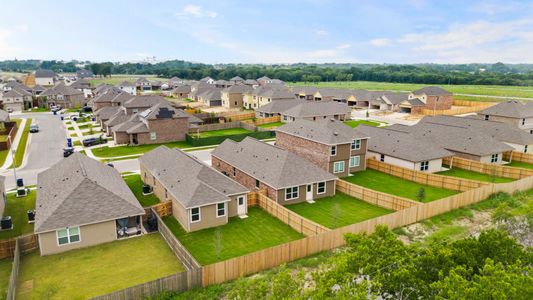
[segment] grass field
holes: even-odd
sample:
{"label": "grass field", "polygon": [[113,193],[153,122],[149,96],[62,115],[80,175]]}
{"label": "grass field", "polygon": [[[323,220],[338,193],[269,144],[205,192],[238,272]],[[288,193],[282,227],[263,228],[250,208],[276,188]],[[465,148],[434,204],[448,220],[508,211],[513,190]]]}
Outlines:
{"label": "grass field", "polygon": [[437,174],[442,175],[462,178],[480,181],[487,182],[501,183],[510,182],[514,179],[507,178],[497,177],[486,174],[471,171],[457,168],[453,168],[449,170],[436,173]]}
{"label": "grass field", "polygon": [[31,125],[33,119],[29,118],[26,121],[24,128],[15,153],[14,163],[11,165],[11,169],[14,165],[14,167],[20,167],[22,163],[26,149],[29,133],[30,135],[29,129]]}
{"label": "grass field", "polygon": [[306,218],[332,229],[356,223],[393,212],[393,211],[373,205],[340,192],[336,192],[335,196],[328,197],[315,200],[316,202],[311,204],[306,202],[285,206],[289,209]]}
{"label": "grass field", "polygon": [[345,121],[344,124],[345,124],[353,128],[354,128],[360,125],[364,125],[376,127],[380,125],[382,123],[378,122],[369,120],[348,120],[350,121]]}
{"label": "grass field", "polygon": [[116,85],[124,81],[129,81],[133,83],[140,77],[144,77],[149,80],[159,80],[163,81],[165,80],[160,78],[158,79],[152,75],[112,75],[112,77],[102,78],[93,78],[89,80],[92,86],[94,87],[102,83],[104,83],[112,85]]}
{"label": "grass field", "polygon": [[378,191],[418,201],[417,196],[419,190],[423,186],[426,195],[422,202],[428,202],[447,197],[459,193],[456,191],[438,188],[420,184],[371,169],[368,169],[364,171],[353,173],[353,176],[345,177],[342,179],[355,184]]}
{"label": "grass field", "polygon": [[[533,98],[533,87],[521,86],[508,86],[486,85],[442,85],[442,87],[451,92],[455,93],[477,95],[482,95],[504,97],[514,97]],[[377,82],[357,81],[352,81],[350,82],[321,82],[317,84],[302,82],[293,83],[292,85],[300,85],[324,87],[333,87],[351,89],[386,90],[393,91],[414,91],[430,84],[418,84],[396,83]]]}
{"label": "grass field", "polygon": [[142,189],[143,183],[139,174],[134,174],[136,175],[132,175],[124,176],[123,178],[138,200],[140,204],[144,207],[151,206],[160,203],[159,199],[153,194],[147,195],[142,195]]}
{"label": "grass field", "polygon": [[530,169],[533,169],[533,164],[526,163],[524,162],[516,161],[512,161],[512,162],[505,165],[505,166],[514,167]]}
{"label": "grass field", "polygon": [[109,147],[107,146],[103,147],[95,148],[91,150],[95,156],[105,158],[122,156],[131,155],[142,154],[154,149],[162,145],[164,145],[170,148],[184,148],[193,147],[185,141],[179,141],[181,142],[176,142],[161,144],[155,144],[132,146],[125,146]]}
{"label": "grass field", "polygon": [[284,125],[284,123],[280,121],[279,122],[265,123],[266,124],[257,125],[257,127],[268,129],[280,127],[280,126]]}
{"label": "grass field", "polygon": [[[248,218],[241,219],[237,217],[230,218],[228,224],[215,228],[210,228],[189,233],[186,233],[174,217],[170,216],[163,218],[164,222],[180,241],[184,245],[200,264],[205,265],[235,257],[284,243],[304,237],[285,224],[261,209],[256,207],[252,207],[248,209]],[[220,238],[219,250],[217,254],[216,237],[218,230]]]}
{"label": "grass field", "polygon": [[7,239],[26,234],[33,233],[34,225],[28,223],[27,212],[28,210],[35,209],[35,203],[36,191],[34,190],[24,197],[17,198],[15,194],[11,193],[7,194],[7,198],[5,208],[3,215],[6,216],[11,216],[13,224],[13,229],[0,232],[0,240]]}
{"label": "grass field", "polygon": [[228,129],[214,130],[202,132],[199,133],[199,137],[202,138],[212,137],[217,136],[222,136],[240,134],[244,134],[252,132],[248,130],[243,128],[230,128]]}
{"label": "grass field", "polygon": [[17,299],[85,299],[122,289],[182,271],[183,267],[159,233],[155,233],[139,237],[117,241],[82,249],[73,250],[60,254],[45,256],[40,256],[38,251],[22,256],[17,292]]}
{"label": "grass field", "polygon": [[12,260],[10,259],[3,259],[1,260],[0,261],[0,299],[5,299],[7,295],[7,291],[9,278],[11,273],[12,265]]}

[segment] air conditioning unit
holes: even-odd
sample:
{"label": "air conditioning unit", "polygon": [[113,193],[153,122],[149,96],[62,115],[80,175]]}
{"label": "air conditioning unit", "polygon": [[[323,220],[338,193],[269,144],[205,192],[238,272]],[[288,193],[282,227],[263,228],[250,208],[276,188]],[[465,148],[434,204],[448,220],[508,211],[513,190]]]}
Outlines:
{"label": "air conditioning unit", "polygon": [[35,221],[35,210],[28,210],[27,213],[28,219],[28,223],[34,223]]}
{"label": "air conditioning unit", "polygon": [[153,188],[149,185],[144,184],[142,188],[143,194],[144,195],[148,195],[153,193]]}
{"label": "air conditioning unit", "polygon": [[27,194],[27,190],[24,188],[18,188],[17,191],[16,197],[25,197]]}
{"label": "air conditioning unit", "polygon": [[3,230],[8,230],[13,228],[13,226],[11,216],[5,216],[0,219],[0,229]]}

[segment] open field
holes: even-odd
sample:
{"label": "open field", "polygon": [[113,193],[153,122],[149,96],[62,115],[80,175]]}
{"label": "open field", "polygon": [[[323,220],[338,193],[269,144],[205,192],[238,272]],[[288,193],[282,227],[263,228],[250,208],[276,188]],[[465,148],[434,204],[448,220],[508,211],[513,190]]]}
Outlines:
{"label": "open field", "polygon": [[[245,134],[250,133],[252,132],[248,130],[243,128],[230,128],[228,129],[214,130],[202,132],[199,133],[199,137],[202,138],[212,137],[217,136],[224,136],[228,135]],[[194,137],[198,136],[195,134],[193,134]]]}
{"label": "open field", "polygon": [[354,128],[360,125],[364,125],[376,127],[380,125],[382,123],[378,122],[369,120],[348,120],[350,121],[345,121],[344,124],[345,124],[353,128]]}
{"label": "open field", "polygon": [[[510,97],[533,98],[533,87],[521,86],[506,86],[484,85],[443,85],[442,87],[451,92],[467,95],[471,97],[476,97],[471,95],[481,95],[503,97]],[[357,81],[353,81],[349,82],[329,82],[309,83],[303,82],[291,83],[294,85],[300,85],[324,87],[332,87],[350,89],[386,90],[393,91],[413,91],[431,84],[418,84],[396,83],[377,82]],[[473,99],[466,99],[469,100],[486,100],[482,98],[475,98]],[[489,101],[493,101],[498,98],[494,98]]]}
{"label": "open field", "polygon": [[123,176],[124,181],[125,181],[136,197],[141,205],[141,206],[145,207],[154,205],[160,202],[158,198],[153,194],[147,195],[143,195],[142,190],[143,183],[139,174]]}
{"label": "open field", "polygon": [[526,163],[524,162],[516,161],[512,161],[512,162],[505,165],[505,166],[514,167],[530,169],[533,169],[533,164]]}
{"label": "open field", "polygon": [[151,75],[112,75],[111,77],[103,78],[98,77],[96,78],[89,79],[90,82],[93,87],[103,83],[114,85],[116,85],[124,81],[129,81],[133,83],[140,77],[144,77],[149,80],[158,80],[163,81],[166,79],[160,78],[155,77],[157,76]]}
{"label": "open field", "polygon": [[474,180],[486,182],[501,183],[510,182],[514,179],[507,178],[497,177],[486,174],[471,171],[457,168],[453,168],[449,170],[436,173],[436,174],[448,176],[457,177]]}
{"label": "open field", "polygon": [[285,207],[304,217],[332,229],[360,222],[369,219],[390,213],[392,211],[384,208],[378,207],[340,192],[336,192],[335,196],[328,197],[315,200],[315,203],[310,203],[304,202],[287,206]]}
{"label": "open field", "polygon": [[5,299],[7,295],[7,291],[9,278],[11,273],[12,265],[12,260],[10,259],[2,259],[4,260],[0,260],[0,299]]}
{"label": "open field", "polygon": [[425,197],[421,202],[428,202],[450,196],[459,193],[456,191],[443,189],[420,184],[371,169],[368,169],[364,171],[354,173],[350,176],[342,178],[344,180],[370,189],[418,201],[417,194],[422,186],[425,190]]}
{"label": "open field", "polygon": [[63,253],[40,257],[38,250],[22,256],[17,291],[17,299],[85,299],[115,291],[182,271],[183,267],[159,233],[154,233],[138,237],[116,241],[87,248],[73,250]]}
{"label": "open field", "polygon": [[[230,218],[228,224],[214,228],[210,228],[188,233],[183,230],[181,226],[173,216],[164,217],[163,220],[169,228],[178,239],[188,250],[191,254],[200,264],[205,265],[250,253],[256,251],[298,239],[304,237],[285,224],[261,209],[256,207],[250,207],[248,210],[248,218],[242,219],[238,217]],[[217,243],[217,231],[220,238]]]}
{"label": "open field", "polygon": [[11,238],[26,234],[33,233],[34,225],[29,223],[28,222],[27,211],[35,208],[36,191],[32,190],[27,196],[18,198],[16,197],[15,193],[11,193],[7,194],[6,206],[3,215],[6,216],[11,216],[13,225],[13,229],[0,232],[0,240],[8,239]]}

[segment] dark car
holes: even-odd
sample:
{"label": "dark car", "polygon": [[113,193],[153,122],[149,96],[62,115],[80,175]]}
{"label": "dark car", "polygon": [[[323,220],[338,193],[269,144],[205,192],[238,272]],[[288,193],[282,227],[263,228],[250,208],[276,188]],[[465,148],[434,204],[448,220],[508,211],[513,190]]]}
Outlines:
{"label": "dark car", "polygon": [[64,157],[68,157],[74,153],[74,148],[70,147],[66,148],[64,148],[63,151],[63,155]]}
{"label": "dark car", "polygon": [[82,144],[86,147],[97,145],[101,142],[100,141],[98,138],[87,138],[82,141]]}
{"label": "dark car", "polygon": [[91,107],[89,106],[84,106],[82,109],[82,111],[88,113],[86,112],[91,112],[93,111]]}

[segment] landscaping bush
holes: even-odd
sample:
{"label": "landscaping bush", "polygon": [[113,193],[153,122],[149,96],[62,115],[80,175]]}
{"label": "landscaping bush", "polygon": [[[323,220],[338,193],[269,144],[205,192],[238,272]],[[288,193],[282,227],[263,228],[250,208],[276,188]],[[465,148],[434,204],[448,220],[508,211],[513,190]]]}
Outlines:
{"label": "landscaping bush", "polygon": [[252,132],[244,134],[227,135],[221,136],[216,136],[201,138],[196,138],[188,134],[186,136],[186,141],[194,147],[213,145],[219,144],[223,142],[223,141],[227,139],[231,139],[238,142],[249,136],[258,139],[266,139],[275,137],[275,133],[272,131],[261,131],[259,132]]}

